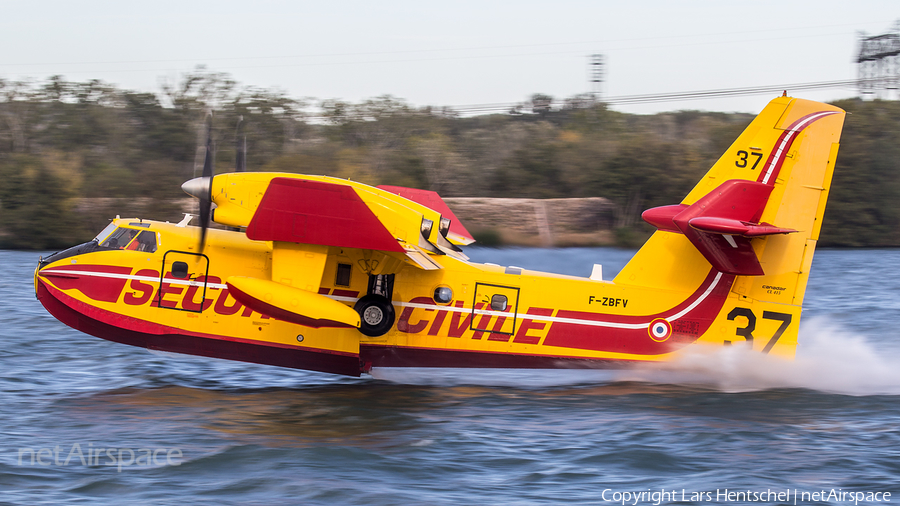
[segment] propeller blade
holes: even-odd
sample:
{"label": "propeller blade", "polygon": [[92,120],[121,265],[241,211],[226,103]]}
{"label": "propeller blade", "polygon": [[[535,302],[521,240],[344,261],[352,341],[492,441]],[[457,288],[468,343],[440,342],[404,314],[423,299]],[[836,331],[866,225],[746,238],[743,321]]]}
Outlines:
{"label": "propeller blade", "polygon": [[244,172],[246,169],[246,135],[243,131],[244,122],[243,120],[243,116],[240,116],[237,124],[236,133],[236,172]]}
{"label": "propeller blade", "polygon": [[203,169],[201,177],[203,189],[198,197],[200,200],[200,212],[199,212],[201,232],[199,247],[198,252],[202,252],[205,246],[207,231],[210,221],[212,200],[211,196],[214,160],[214,147],[211,136],[212,132],[212,114],[207,115],[207,133],[206,152]]}

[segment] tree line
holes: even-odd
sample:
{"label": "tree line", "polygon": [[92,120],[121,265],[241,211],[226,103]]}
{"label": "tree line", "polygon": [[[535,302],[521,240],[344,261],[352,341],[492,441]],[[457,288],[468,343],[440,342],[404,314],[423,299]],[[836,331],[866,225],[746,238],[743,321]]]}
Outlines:
{"label": "tree line", "polygon": [[[124,90],[99,81],[69,82],[58,76],[41,82],[0,81],[0,248],[57,249],[90,239],[113,215],[135,210],[148,219],[180,220],[181,183],[194,176],[202,161],[206,116],[212,111],[217,173],[233,171],[237,119],[244,118],[248,170],[324,174],[375,184],[386,184],[431,189],[446,197],[605,197],[613,203],[610,224],[623,246],[634,246],[653,230],[639,219],[643,209],[679,202],[752,120],[754,115],[684,111],[646,115],[619,113],[584,97],[574,97],[552,108],[553,98],[540,94],[507,113],[461,118],[448,109],[414,107],[399,98],[384,96],[357,103],[334,100],[295,99],[278,90],[242,86],[226,75],[199,69],[175,83],[165,83],[157,94]],[[848,111],[820,245],[842,247],[900,247],[900,102],[850,100],[834,103]]]}

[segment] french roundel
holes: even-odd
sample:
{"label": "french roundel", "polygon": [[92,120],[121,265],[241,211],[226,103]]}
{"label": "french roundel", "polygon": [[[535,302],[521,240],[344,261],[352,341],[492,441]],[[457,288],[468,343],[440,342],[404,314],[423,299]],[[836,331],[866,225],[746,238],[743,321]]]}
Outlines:
{"label": "french roundel", "polygon": [[663,342],[670,337],[672,330],[671,325],[666,319],[659,318],[652,321],[648,328],[648,333],[652,339],[658,342]]}

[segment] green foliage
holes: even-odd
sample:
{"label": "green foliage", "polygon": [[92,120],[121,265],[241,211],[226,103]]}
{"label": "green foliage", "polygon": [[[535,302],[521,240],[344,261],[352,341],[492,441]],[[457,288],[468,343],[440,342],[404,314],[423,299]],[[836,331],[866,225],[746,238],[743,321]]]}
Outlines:
{"label": "green foliage", "polygon": [[[242,87],[226,75],[198,68],[176,83],[166,83],[159,94],[124,91],[99,81],[69,82],[56,76],[43,83],[0,81],[0,240],[2,247],[61,248],[85,237],[112,215],[133,213],[153,219],[179,220],[182,182],[194,176],[202,160],[206,116],[212,112],[217,173],[231,171],[235,162],[238,119],[243,118],[248,147],[247,170],[323,174],[371,183],[427,188],[447,197],[529,197],[533,198],[606,197],[614,204],[612,226],[619,244],[633,246],[648,234],[639,214],[649,207],[679,202],[753,118],[749,115],[685,111],[644,116],[615,112],[583,95],[560,102],[538,93],[509,113],[460,118],[444,109],[417,108],[396,97],[382,96],[354,104],[333,99],[318,103],[312,112],[310,101],[294,99],[277,90]],[[900,102],[846,100],[836,104],[849,112],[820,244],[836,246],[900,246]]]}
{"label": "green foliage", "polygon": [[474,229],[471,233],[477,244],[481,246],[492,247],[497,247],[503,245],[502,235],[496,229]]}
{"label": "green foliage", "polygon": [[37,158],[25,155],[10,156],[0,162],[0,178],[4,183],[0,188],[0,222],[2,229],[0,236],[0,248],[25,249],[55,249],[64,248],[79,242],[79,228],[71,212],[73,191],[65,185],[65,181],[56,175]]}
{"label": "green foliage", "polygon": [[619,227],[614,230],[615,241],[615,245],[622,248],[635,249],[639,248],[652,234],[652,230],[646,230],[653,227],[646,226],[642,227]]}
{"label": "green foliage", "polygon": [[823,222],[820,244],[845,247],[895,247],[900,245],[900,140],[900,103],[889,101],[871,101],[847,100],[834,104],[848,111],[846,118],[831,191]]}

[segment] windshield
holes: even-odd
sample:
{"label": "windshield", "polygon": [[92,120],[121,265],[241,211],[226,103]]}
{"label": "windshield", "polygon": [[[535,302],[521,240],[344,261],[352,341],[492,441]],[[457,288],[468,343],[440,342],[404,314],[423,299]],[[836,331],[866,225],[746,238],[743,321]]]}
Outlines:
{"label": "windshield", "polygon": [[139,232],[138,230],[123,228],[118,228],[104,241],[99,245],[104,248],[119,249],[124,249],[128,244]]}
{"label": "windshield", "polygon": [[112,231],[116,229],[116,225],[111,222],[97,235],[94,239],[98,244],[103,243],[112,232]]}
{"label": "windshield", "polygon": [[156,233],[151,231],[143,231],[122,227],[117,229],[112,233],[100,245],[101,248],[114,249],[123,249],[135,251],[150,252],[155,252],[157,248]]}

